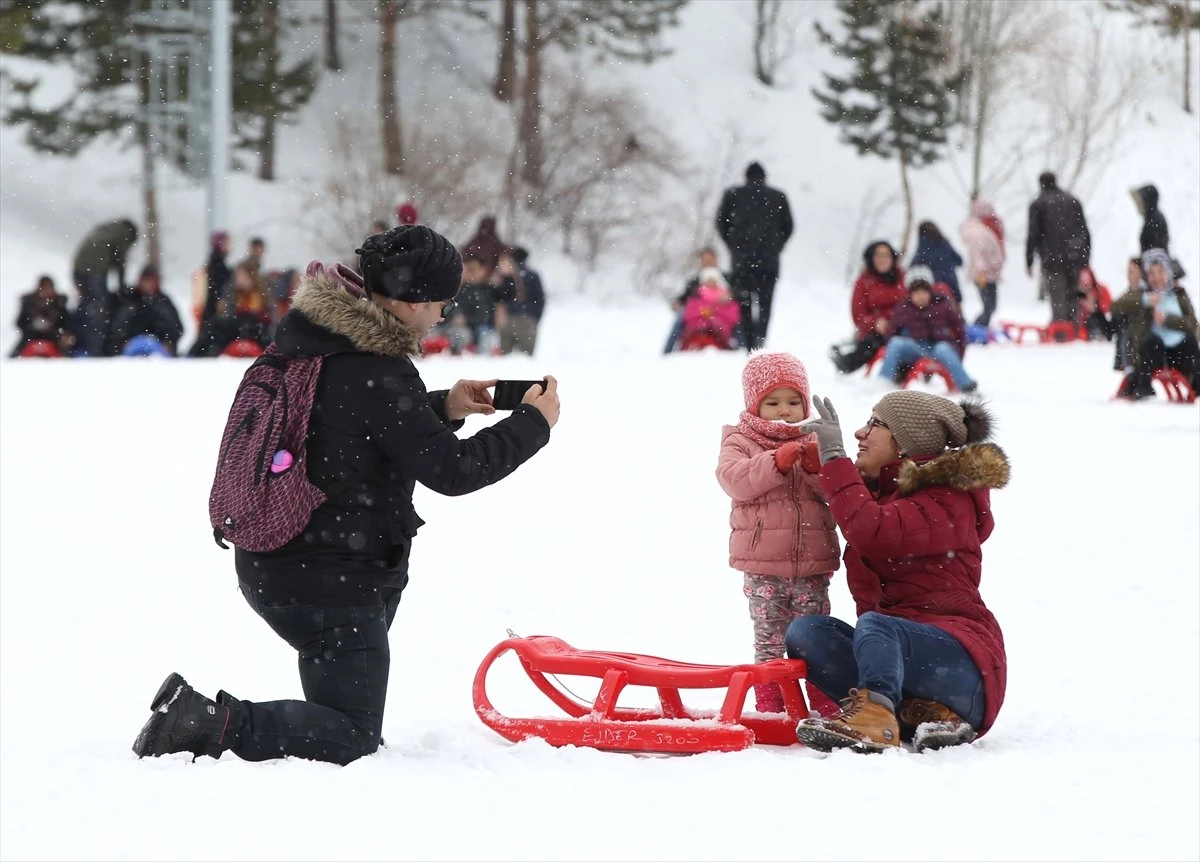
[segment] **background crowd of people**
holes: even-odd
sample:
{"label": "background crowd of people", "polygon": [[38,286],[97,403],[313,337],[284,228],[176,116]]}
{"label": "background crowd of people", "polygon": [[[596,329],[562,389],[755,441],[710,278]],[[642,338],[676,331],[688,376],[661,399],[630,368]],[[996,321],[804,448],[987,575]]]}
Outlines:
{"label": "background crowd of people", "polygon": [[[269,343],[303,278],[298,267],[267,268],[267,242],[257,235],[248,241],[245,254],[231,263],[234,242],[227,231],[212,234],[206,263],[192,273],[191,313],[196,324],[196,338],[183,350],[184,321],[175,302],[162,289],[161,276],[153,266],[145,266],[131,285],[127,281],[127,257],[139,238],[138,226],[126,218],[96,225],[79,244],[72,266],[76,300],[74,309],[49,275],[40,276],[34,289],[21,297],[16,324],[20,334],[11,357],[189,356],[193,358],[258,355]],[[517,351],[533,355],[546,296],[540,274],[529,265],[529,250],[499,240],[495,217],[487,216],[460,250],[467,265],[455,312],[425,340],[425,352],[508,354]],[[398,224],[415,224],[419,213],[410,201],[396,208]],[[375,221],[371,233],[383,233],[391,227],[387,220]]]}
{"label": "background crowd of people", "polygon": [[[1091,267],[1092,238],[1082,203],[1046,171],[1038,177],[1039,192],[1029,206],[1025,247],[1026,272],[1031,279],[1038,264],[1038,298],[1049,303],[1049,323],[1072,337],[1114,341],[1114,368],[1127,374],[1119,394],[1137,400],[1154,395],[1149,381],[1159,368],[1174,368],[1195,388],[1200,384],[1200,357],[1195,310],[1180,282],[1185,272],[1170,255],[1170,231],[1154,184],[1131,190],[1142,220],[1138,255],[1129,258],[1126,291],[1116,300]],[[868,243],[849,303],[854,336],[829,348],[831,361],[844,374],[879,362],[880,375],[900,386],[919,359],[934,360],[959,391],[972,392],[979,386],[964,365],[968,346],[997,341],[994,325],[1007,251],[1005,225],[991,202],[976,198],[958,231],[965,257],[933,220],[919,222],[916,247],[905,267],[895,246],[884,238]],[[156,269],[147,265],[128,285],[126,260],[140,233],[133,221],[122,219],[97,225],[80,243],[71,266],[77,296],[74,308],[48,275],[21,299],[16,325],[21,335],[12,356],[181,356],[184,324]],[[729,253],[730,269],[723,270],[715,247],[698,249],[695,272],[672,303],[675,316],[663,353],[704,348],[758,350],[765,345],[782,252],[794,228],[787,194],[767,184],[764,166],[754,161],[746,167],[744,183],[725,189],[715,216],[715,229]],[[463,283],[449,316],[424,339],[425,353],[533,354],[547,300],[541,276],[530,264],[528,249],[501,239],[495,216],[487,215],[459,249],[464,263]],[[192,274],[192,309],[197,335],[185,354],[190,357],[251,356],[265,348],[302,280],[299,268],[266,268],[266,241],[252,236],[242,257],[231,265],[232,241],[227,232],[213,234],[207,263]],[[963,284],[974,284],[983,309],[969,324],[962,314]],[[415,224],[420,216],[412,201],[396,207],[396,223]],[[374,221],[372,235],[389,230],[389,220]]]}
{"label": "background crowd of people", "polygon": [[[1194,389],[1200,388],[1200,353],[1196,314],[1179,281],[1185,273],[1169,253],[1169,231],[1154,184],[1131,191],[1142,220],[1138,255],[1129,259],[1127,291],[1117,301],[1091,268],[1092,240],[1083,206],[1076,197],[1059,187],[1054,173],[1044,172],[1038,177],[1039,193],[1029,206],[1025,253],[1026,272],[1031,277],[1038,262],[1038,297],[1050,305],[1049,330],[1071,338],[1114,341],[1114,368],[1127,373],[1119,394],[1137,400],[1155,395],[1149,381],[1164,366],[1177,370]],[[958,390],[970,393],[979,387],[963,365],[968,345],[993,343],[1008,334],[992,326],[999,302],[999,286],[1007,254],[1005,226],[991,202],[976,198],[959,230],[966,259],[933,221],[919,222],[916,247],[906,269],[894,244],[882,239],[869,242],[863,253],[863,267],[854,284],[850,305],[854,336],[830,347],[830,359],[844,375],[879,361],[881,377],[901,385],[918,359],[934,359]],[[762,347],[768,326],[780,254],[793,228],[786,194],[766,186],[763,166],[753,162],[746,170],[746,183],[726,191],[716,217],[716,229],[728,248],[732,266],[728,273],[720,271],[718,253],[709,246],[697,252],[697,273],[671,303],[676,315],[663,352],[710,347],[753,350]],[[978,290],[983,310],[968,324],[963,315],[959,269]]]}

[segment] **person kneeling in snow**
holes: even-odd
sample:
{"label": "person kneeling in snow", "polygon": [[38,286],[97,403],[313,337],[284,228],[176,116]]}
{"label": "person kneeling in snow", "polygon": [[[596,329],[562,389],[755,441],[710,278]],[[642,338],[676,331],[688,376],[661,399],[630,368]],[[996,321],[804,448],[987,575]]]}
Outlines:
{"label": "person kneeling in snow", "polygon": [[808,662],[808,683],[843,703],[841,714],[831,717],[800,720],[796,732],[801,743],[820,751],[847,748],[866,753],[896,748],[910,733],[915,751],[969,742],[992,727],[1002,703],[1006,684],[1006,656],[1001,628],[979,594],[983,544],[994,528],[988,492],[1006,486],[1010,468],[1003,450],[989,441],[993,419],[979,401],[955,402],[935,394],[906,390],[889,393],[877,403],[867,423],[854,434],[859,446],[853,463],[846,455],[837,414],[828,399],[813,399],[820,417],[802,426],[818,435],[821,487],[844,538],[847,581],[859,615],[855,626],[829,616],[804,616],[791,622],[785,640],[788,656]]}
{"label": "person kneeling in snow", "polygon": [[297,652],[304,700],[247,701],[221,691],[213,701],[198,693],[177,673],[167,677],[152,702],[153,713],[132,746],[139,757],[181,752],[218,757],[227,749],[243,760],[262,761],[292,756],[344,765],[376,751],[380,744],[390,665],[389,631],[406,584],[412,541],[423,523],[412,504],[415,483],[451,497],[477,491],[510,475],[545,445],[560,413],[556,381],[548,376],[545,388],[532,387],[511,415],[465,440],[455,434],[469,415],[495,413],[487,388],[496,381],[459,380],[450,390],[428,392],[412,360],[425,333],[449,311],[462,280],[461,255],[444,237],[422,225],[403,226],[368,238],[358,252],[365,292],[338,276],[340,269],[309,271],[279,327],[274,345],[284,357],[324,356],[306,435],[308,480],[327,495],[300,534],[275,550],[258,553],[236,548],[235,565],[241,593],[254,612]]}

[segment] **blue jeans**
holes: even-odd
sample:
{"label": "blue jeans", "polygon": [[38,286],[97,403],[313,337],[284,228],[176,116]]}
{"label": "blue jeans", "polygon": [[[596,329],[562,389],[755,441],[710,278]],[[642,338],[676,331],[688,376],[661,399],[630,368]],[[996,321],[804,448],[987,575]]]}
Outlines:
{"label": "blue jeans", "polygon": [[684,320],[682,308],[677,314],[670,331],[668,337],[663,353],[668,354],[674,351],[683,332],[684,326]]}
{"label": "blue jeans", "polygon": [[893,379],[899,365],[909,365],[924,357],[931,357],[940,362],[948,371],[957,387],[964,388],[973,382],[965,370],[958,354],[953,345],[946,341],[932,342],[919,341],[903,336],[894,336],[888,341],[885,355],[879,375],[886,379]]}
{"label": "blue jeans", "polygon": [[262,761],[292,756],[344,765],[376,751],[380,742],[390,665],[389,630],[398,608],[401,590],[389,590],[377,604],[365,606],[340,606],[264,600],[255,589],[241,584],[240,589],[253,610],[297,652],[300,678],[305,700],[241,701],[221,691],[217,699],[233,712],[231,751],[243,760]]}
{"label": "blue jeans", "polygon": [[977,731],[982,723],[985,703],[982,678],[972,658],[954,637],[937,627],[871,611],[863,614],[855,626],[830,616],[807,616],[795,618],[784,637],[788,657],[803,659],[808,663],[808,681],[836,700],[846,697],[851,688],[866,689],[889,698],[898,707],[904,698],[913,697],[932,700],[949,707]]}

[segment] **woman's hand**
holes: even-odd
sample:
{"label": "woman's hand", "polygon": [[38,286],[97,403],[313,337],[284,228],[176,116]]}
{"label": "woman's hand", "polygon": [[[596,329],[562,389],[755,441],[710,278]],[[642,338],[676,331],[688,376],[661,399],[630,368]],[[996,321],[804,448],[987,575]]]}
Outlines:
{"label": "woman's hand", "polygon": [[820,418],[803,423],[801,427],[806,431],[817,434],[820,462],[824,464],[834,459],[846,456],[843,444],[843,437],[836,411],[828,398],[821,399],[814,396],[813,403]]}

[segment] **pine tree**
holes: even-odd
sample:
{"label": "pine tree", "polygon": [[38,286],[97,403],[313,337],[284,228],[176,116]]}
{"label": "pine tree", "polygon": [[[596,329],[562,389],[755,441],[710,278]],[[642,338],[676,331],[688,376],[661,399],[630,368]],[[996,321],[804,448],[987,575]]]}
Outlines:
{"label": "pine tree", "polygon": [[136,16],[145,6],[137,0],[7,0],[0,3],[0,23],[5,33],[0,51],[49,65],[67,66],[74,75],[75,89],[61,102],[49,104],[39,100],[40,77],[8,75],[8,85],[13,97],[2,119],[6,125],[24,127],[26,144],[36,151],[69,157],[77,155],[99,138],[110,137],[125,145],[137,145],[141,153],[143,205],[141,233],[146,237],[148,262],[159,267],[161,260],[154,175],[157,149],[150,127],[140,119],[151,102],[150,68],[147,56],[132,49],[127,37],[137,33]]}
{"label": "pine tree", "polygon": [[906,222],[901,240],[901,254],[905,253],[913,221],[913,204],[908,170],[930,164],[942,157],[949,127],[953,122],[951,95],[960,77],[946,76],[947,52],[940,38],[942,15],[941,7],[916,9],[904,0],[837,0],[845,36],[839,41],[817,22],[816,29],[822,42],[833,47],[835,55],[853,64],[845,78],[824,73],[826,92],[813,88],[825,120],[841,128],[841,139],[861,153],[899,161]]}
{"label": "pine tree", "polygon": [[259,179],[275,180],[275,144],[277,127],[295,116],[311,100],[317,79],[317,58],[312,55],[285,66],[280,49],[292,28],[292,23],[280,16],[279,0],[238,0],[235,10],[237,15],[232,36],[233,72],[232,101],[235,147],[259,153]]}

